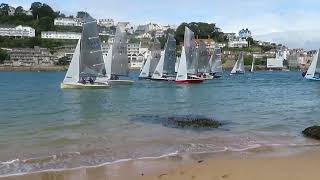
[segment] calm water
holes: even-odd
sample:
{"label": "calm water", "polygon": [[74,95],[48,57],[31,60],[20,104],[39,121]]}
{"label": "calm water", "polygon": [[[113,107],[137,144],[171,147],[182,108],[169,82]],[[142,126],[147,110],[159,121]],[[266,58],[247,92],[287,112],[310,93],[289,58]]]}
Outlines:
{"label": "calm water", "polygon": [[[310,144],[315,142],[304,139],[300,132],[306,127],[320,122],[320,83],[303,81],[299,72],[259,72],[236,76],[226,75],[220,79],[206,82],[200,85],[177,85],[173,83],[138,81],[132,86],[115,87],[105,90],[60,90],[59,85],[64,77],[64,73],[58,72],[0,72],[0,175],[57,168],[66,168],[87,165],[94,165],[128,158],[153,157],[175,152],[184,153],[229,150],[240,151],[250,147],[274,145]],[[214,118],[221,121],[225,124],[222,128],[215,130],[207,130],[177,129],[163,126],[161,120],[174,115],[201,115]],[[131,73],[132,78],[137,79],[138,73]]]}

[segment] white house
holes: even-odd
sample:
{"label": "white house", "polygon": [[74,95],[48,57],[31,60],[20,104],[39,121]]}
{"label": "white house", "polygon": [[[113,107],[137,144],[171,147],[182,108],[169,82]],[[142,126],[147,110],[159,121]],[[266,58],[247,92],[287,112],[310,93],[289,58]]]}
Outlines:
{"label": "white house", "polygon": [[18,25],[20,26],[4,25],[0,25],[0,36],[18,37],[35,37],[35,29],[31,28],[31,27],[24,26]]}
{"label": "white house", "polygon": [[241,39],[229,40],[228,45],[228,47],[235,48],[239,48],[248,47],[248,42],[246,40],[239,38]]}
{"label": "white house", "polygon": [[71,32],[64,32],[48,31],[45,31],[41,32],[41,38],[46,39],[80,39],[81,37],[81,33]]}
{"label": "white house", "polygon": [[59,26],[76,26],[81,27],[83,23],[83,21],[81,19],[77,18],[64,18],[58,17],[60,18],[55,18],[54,21],[54,25]]}
{"label": "white house", "polygon": [[163,37],[165,34],[163,30],[158,30],[156,31],[155,32],[155,37],[158,38]]}
{"label": "white house", "polygon": [[138,39],[152,39],[152,35],[149,33],[144,33],[135,37]]}
{"label": "white house", "polygon": [[267,58],[267,68],[272,69],[282,69],[284,66],[283,61],[284,63],[285,58],[285,54],[280,52],[278,52],[277,51],[276,56],[275,58]]}

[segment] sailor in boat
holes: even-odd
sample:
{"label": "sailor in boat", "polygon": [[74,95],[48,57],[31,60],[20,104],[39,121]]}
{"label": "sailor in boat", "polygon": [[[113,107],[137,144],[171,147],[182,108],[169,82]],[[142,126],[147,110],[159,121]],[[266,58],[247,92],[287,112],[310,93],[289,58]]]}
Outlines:
{"label": "sailor in boat", "polygon": [[94,84],[94,81],[92,77],[89,77],[89,82],[90,84]]}
{"label": "sailor in boat", "polygon": [[307,71],[303,71],[305,72],[302,72],[302,76],[305,77],[307,73]]}
{"label": "sailor in boat", "polygon": [[86,81],[84,77],[82,77],[80,83],[85,84],[86,84]]}

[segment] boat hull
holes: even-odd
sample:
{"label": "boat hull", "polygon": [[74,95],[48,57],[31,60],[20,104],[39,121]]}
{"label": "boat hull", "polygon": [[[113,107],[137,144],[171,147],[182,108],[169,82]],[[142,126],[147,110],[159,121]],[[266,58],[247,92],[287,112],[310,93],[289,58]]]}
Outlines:
{"label": "boat hull", "polygon": [[205,80],[201,79],[188,79],[186,80],[177,80],[175,81],[177,85],[178,84],[198,84],[203,82]]}
{"label": "boat hull", "polygon": [[107,82],[111,85],[132,85],[134,82],[135,81],[129,80],[108,80]]}
{"label": "boat hull", "polygon": [[306,80],[319,81],[320,81],[320,78],[314,77],[305,77]]}
{"label": "boat hull", "polygon": [[152,78],[150,77],[139,77],[139,80],[150,80]]}
{"label": "boat hull", "polygon": [[88,84],[74,83],[75,84],[67,83],[61,83],[60,87],[62,88],[60,89],[105,89],[110,88],[110,85],[103,83]]}
{"label": "boat hull", "polygon": [[245,74],[245,72],[237,72],[233,73],[229,73],[232,75],[241,74]]}
{"label": "boat hull", "polygon": [[171,78],[151,78],[151,80],[156,81],[175,81],[175,78],[173,77]]}

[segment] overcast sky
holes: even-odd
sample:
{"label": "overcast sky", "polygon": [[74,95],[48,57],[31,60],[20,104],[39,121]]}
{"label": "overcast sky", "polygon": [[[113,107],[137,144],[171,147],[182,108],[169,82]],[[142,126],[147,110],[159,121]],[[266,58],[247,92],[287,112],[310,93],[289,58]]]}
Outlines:
{"label": "overcast sky", "polygon": [[[60,11],[68,15],[73,14],[81,10],[89,12],[94,18],[112,18],[116,21],[129,21],[135,24],[151,22],[155,22],[163,24],[174,24],[178,25],[182,22],[200,21],[212,23],[213,22],[225,32],[237,32],[243,28],[248,28],[252,31],[254,35],[258,35],[268,34],[276,32],[297,31],[302,31],[320,29],[320,23],[317,22],[320,18],[320,0],[228,0],[138,0],[48,0],[44,0],[39,2],[47,3],[55,9]],[[27,0],[5,0],[3,1],[15,6],[21,5],[28,8],[33,1]]]}

